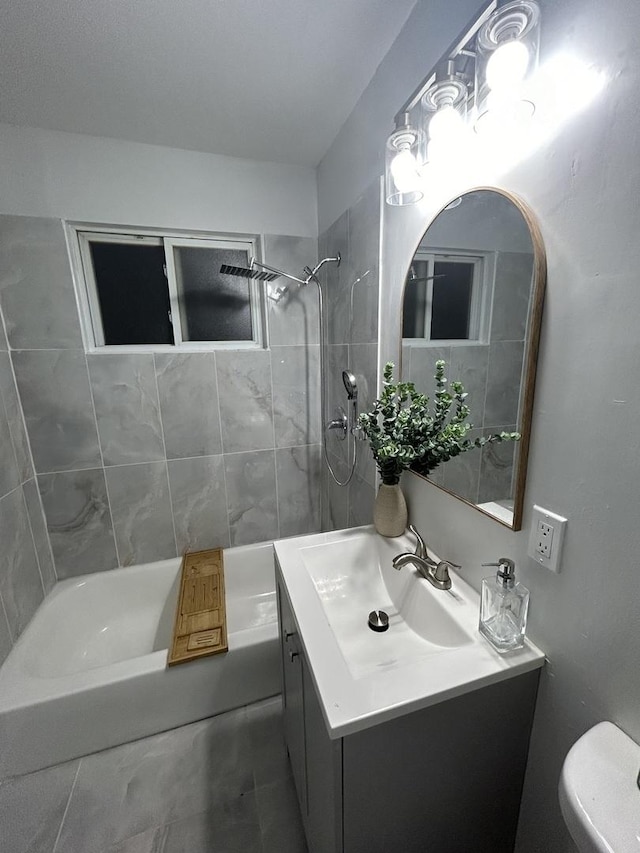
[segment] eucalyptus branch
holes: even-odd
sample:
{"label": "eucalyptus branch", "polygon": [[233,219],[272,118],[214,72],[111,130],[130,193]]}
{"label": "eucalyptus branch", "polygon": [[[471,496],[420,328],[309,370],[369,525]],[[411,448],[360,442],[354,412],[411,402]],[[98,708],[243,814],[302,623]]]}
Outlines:
{"label": "eucalyptus branch", "polygon": [[430,473],[440,464],[469,450],[493,442],[518,441],[520,434],[504,432],[474,439],[466,437],[473,426],[469,421],[470,409],[466,402],[467,395],[462,384],[456,381],[449,383],[445,375],[445,362],[439,359],[436,363],[434,399],[418,392],[412,382],[393,382],[394,365],[390,362],[385,365],[383,376],[383,389],[371,412],[361,414],[358,423],[368,440],[383,482],[388,485],[398,483],[403,471],[409,468],[423,474]]}

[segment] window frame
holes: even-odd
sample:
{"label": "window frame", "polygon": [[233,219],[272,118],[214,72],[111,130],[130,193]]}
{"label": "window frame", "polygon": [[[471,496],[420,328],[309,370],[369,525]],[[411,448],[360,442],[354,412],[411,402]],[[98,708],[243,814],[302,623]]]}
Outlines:
{"label": "window frame", "polygon": [[458,262],[465,263],[474,262],[469,324],[469,337],[465,339],[434,339],[430,338],[433,301],[433,280],[426,281],[426,296],[424,332],[422,337],[410,338],[403,338],[403,344],[416,347],[467,346],[489,343],[490,330],[496,262],[496,253],[459,249],[454,250],[435,248],[423,249],[419,247],[412,260],[426,261],[428,265],[427,276],[433,276],[435,262]]}
{"label": "window frame", "polygon": [[[245,250],[249,257],[262,258],[262,237],[258,235],[161,229],[74,222],[64,222],[85,351],[89,353],[108,353],[113,354],[167,352],[196,352],[220,350],[259,350],[269,348],[266,295],[263,283],[249,278],[249,292],[253,339],[245,341],[182,341],[182,324],[178,301],[178,288],[173,251],[175,247],[227,248]],[[108,345],[104,343],[104,333],[96,283],[90,251],[90,242],[115,242],[163,246],[165,255],[165,274],[171,308],[174,344],[126,344]]]}

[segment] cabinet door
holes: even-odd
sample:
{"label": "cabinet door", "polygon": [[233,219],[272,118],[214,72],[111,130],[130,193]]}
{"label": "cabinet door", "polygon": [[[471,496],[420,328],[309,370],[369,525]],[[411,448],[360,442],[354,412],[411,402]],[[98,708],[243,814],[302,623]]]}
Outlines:
{"label": "cabinet door", "polygon": [[307,797],[305,749],[304,701],[302,667],[299,640],[296,627],[286,594],[278,583],[278,601],[283,681],[283,705],[285,737],[303,820],[306,825],[307,809]]}
{"label": "cabinet door", "polygon": [[342,739],[331,740],[328,734],[320,704],[306,660],[302,657],[304,700],[308,815],[307,820],[307,838],[310,853],[342,853],[343,848],[342,831]]}

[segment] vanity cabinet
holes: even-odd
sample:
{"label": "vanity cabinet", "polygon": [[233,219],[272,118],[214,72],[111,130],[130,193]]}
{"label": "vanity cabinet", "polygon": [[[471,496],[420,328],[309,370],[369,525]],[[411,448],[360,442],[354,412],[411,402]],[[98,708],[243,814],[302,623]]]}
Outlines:
{"label": "vanity cabinet", "polygon": [[285,585],[276,566],[282,661],[285,735],[310,853],[469,853],[477,850],[505,853],[513,851],[539,673],[535,670],[334,739],[330,738]]}

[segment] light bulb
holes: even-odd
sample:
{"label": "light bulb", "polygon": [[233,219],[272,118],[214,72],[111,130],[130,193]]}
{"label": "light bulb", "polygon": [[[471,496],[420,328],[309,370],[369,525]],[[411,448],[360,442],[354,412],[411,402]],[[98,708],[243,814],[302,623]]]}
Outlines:
{"label": "light bulb", "polygon": [[522,41],[512,40],[499,46],[491,55],[486,66],[486,78],[489,88],[495,92],[508,92],[516,90],[522,83],[526,74],[529,63],[529,52],[526,45]]}
{"label": "light bulb", "polygon": [[429,122],[429,138],[441,142],[454,140],[461,133],[464,123],[461,115],[450,103],[438,109]]}
{"label": "light bulb", "polygon": [[414,191],[419,177],[417,169],[417,160],[408,147],[404,147],[395,156],[390,165],[390,170],[397,190],[401,193],[409,193]]}

